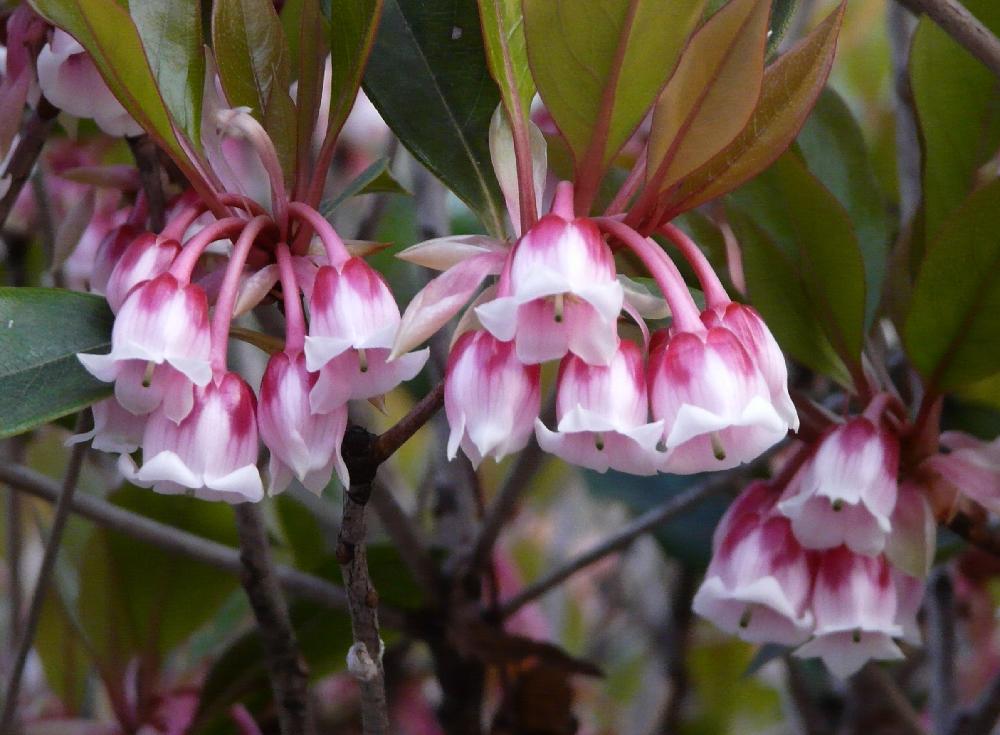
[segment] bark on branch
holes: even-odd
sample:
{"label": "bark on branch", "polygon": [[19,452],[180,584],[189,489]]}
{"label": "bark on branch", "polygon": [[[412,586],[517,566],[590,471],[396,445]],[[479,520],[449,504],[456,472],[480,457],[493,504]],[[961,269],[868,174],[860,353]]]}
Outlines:
{"label": "bark on branch", "polygon": [[1000,40],[967,9],[957,0],[897,0],[916,14],[924,13],[996,75],[1000,78]]}

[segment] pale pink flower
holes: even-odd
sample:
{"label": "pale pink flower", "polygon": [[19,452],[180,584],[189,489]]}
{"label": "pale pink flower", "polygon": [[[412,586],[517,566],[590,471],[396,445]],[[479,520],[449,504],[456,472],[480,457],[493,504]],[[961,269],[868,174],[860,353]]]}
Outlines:
{"label": "pale pink flower", "polygon": [[931,457],[923,464],[938,474],[948,483],[993,513],[1000,514],[1000,437],[991,441],[984,441],[962,432],[950,431],[942,433],[939,441],[943,447],[951,451],[947,454],[939,454]]}
{"label": "pale pink flower", "polygon": [[181,249],[180,245],[177,241],[163,238],[151,232],[144,232],[133,239],[121,253],[108,278],[105,289],[105,296],[112,310],[117,313],[133,288],[137,285],[161,275],[167,271]]}
{"label": "pale pink flower", "polygon": [[124,409],[113,396],[93,404],[92,409],[94,426],[90,431],[72,436],[67,443],[72,444],[92,440],[92,447],[103,452],[126,454],[135,451],[140,445],[146,422],[146,416],[134,414]]}
{"label": "pale pink flower", "polygon": [[634,342],[622,340],[608,366],[590,365],[576,355],[568,354],[562,360],[559,374],[557,400],[558,431],[551,432],[539,418],[535,422],[536,437],[541,447],[569,462],[603,472],[609,468],[641,475],[655,475],[659,458],[655,448],[663,432],[662,422],[650,423],[644,361],[641,350]]}
{"label": "pale pink flower", "polygon": [[307,369],[321,373],[311,393],[312,410],[327,413],[351,399],[364,399],[384,394],[402,382],[413,378],[421,370],[429,355],[428,349],[406,354],[387,362],[400,322],[400,313],[394,297],[382,276],[360,258],[350,258],[339,267],[323,266],[317,273],[311,294],[309,334],[306,338],[304,350]]}
{"label": "pale pink flower", "polygon": [[881,553],[891,526],[890,517],[896,502],[899,447],[897,438],[865,417],[857,417],[836,428],[822,439],[815,453],[795,477],[779,505],[780,511],[792,520],[793,529],[802,544],[808,548],[823,549],[845,544],[856,553],[872,556]]}
{"label": "pale pink flower", "polygon": [[539,366],[522,364],[518,359],[512,342],[502,342],[482,330],[464,333],[453,347],[448,360],[445,381],[445,408],[451,431],[448,444],[448,458],[454,458],[460,446],[475,467],[484,457],[491,456],[497,460],[524,447],[530,438],[534,421],[540,409]]}

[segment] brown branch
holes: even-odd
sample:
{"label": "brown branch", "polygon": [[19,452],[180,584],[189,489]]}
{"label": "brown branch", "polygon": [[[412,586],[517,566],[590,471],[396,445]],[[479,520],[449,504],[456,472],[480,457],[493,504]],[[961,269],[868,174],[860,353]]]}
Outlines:
{"label": "brown branch", "polygon": [[265,659],[278,716],[280,731],[283,735],[311,735],[316,729],[309,702],[308,667],[299,650],[298,644],[272,563],[268,538],[258,508],[248,502],[234,507],[240,544],[240,558],[243,568],[241,580],[254,614],[265,654]]}
{"label": "brown branch", "polygon": [[506,602],[501,609],[501,614],[505,617],[515,613],[526,604],[545,594],[579,571],[614,553],[625,549],[641,536],[713,494],[721,491],[731,485],[734,477],[727,475],[692,487],[680,493],[661,505],[639,516],[612,535],[543,577]]}
{"label": "brown branch", "polygon": [[378,596],[369,574],[366,552],[366,507],[371,495],[379,462],[375,448],[377,438],[361,427],[350,426],[343,442],[342,454],[350,473],[351,483],[344,493],[342,521],[336,551],[347,594],[354,642],[348,654],[348,668],[357,680],[361,691],[363,735],[388,735],[389,725],[382,654],[383,644],[380,636],[378,617]]}
{"label": "brown branch", "polygon": [[929,705],[935,732],[945,733],[953,717],[953,712],[957,698],[956,688],[955,651],[956,644],[954,598],[953,586],[946,567],[941,567],[934,572],[928,581],[925,603],[928,634],[926,645],[930,668],[931,684],[929,692]]}
{"label": "brown branch", "polygon": [[9,189],[0,200],[0,228],[3,227],[24,185],[28,180],[41,151],[58,110],[42,97],[36,111],[31,115],[22,128],[19,141],[12,155],[6,170],[2,175],[10,177]]}
{"label": "brown branch", "polygon": [[875,663],[871,662],[862,668],[853,681],[855,696],[870,706],[876,706],[888,713],[890,713],[899,732],[905,735],[926,735],[919,716],[898,685],[882,667]]}
{"label": "brown branch", "polygon": [[1000,717],[1000,675],[992,680],[985,690],[974,704],[960,711],[952,722],[950,728],[940,731],[948,735],[990,735]]}
{"label": "brown branch", "polygon": [[148,222],[151,230],[158,233],[162,230],[165,222],[166,201],[160,169],[158,148],[153,140],[147,135],[125,138],[135,160],[146,197],[148,209]]}
{"label": "brown branch", "polygon": [[950,530],[971,544],[995,556],[1000,557],[1000,532],[990,527],[988,518],[985,513],[978,516],[959,511],[946,525]]}
{"label": "brown branch", "polygon": [[[24,668],[37,630],[44,602],[60,546],[65,526],[70,514],[74,494],[88,443],[82,442],[74,446],[58,497],[50,530],[27,616],[25,621],[15,659],[5,690],[2,713],[0,713],[0,734],[5,735],[12,732]],[[87,412],[81,412],[76,423],[76,433],[82,432],[85,425]]]}
{"label": "brown branch", "polygon": [[957,0],[897,0],[914,12],[926,14],[958,43],[988,68],[991,72],[1000,78],[1000,40],[967,9]]}
{"label": "brown branch", "polygon": [[441,381],[425,396],[400,420],[373,441],[371,460],[379,465],[390,457],[437,413],[443,405],[444,399],[444,382]]}
{"label": "brown branch", "polygon": [[[128,511],[104,500],[85,494],[73,497],[72,508],[75,513],[102,526],[170,552],[180,554],[215,568],[237,575],[243,571],[238,551],[230,547],[153,520],[145,516]],[[342,610],[347,609],[347,596],[341,588],[325,580],[284,565],[275,565],[275,572],[282,587],[287,592],[333,609]],[[27,468],[15,465],[0,465],[0,482],[49,502],[55,502],[60,494],[59,485],[47,477]],[[382,607],[379,614],[392,628],[406,628],[406,620],[399,611]]]}
{"label": "brown branch", "polygon": [[[413,577],[426,593],[429,602],[434,602],[440,595],[443,582],[429,553],[411,520],[396,500],[392,490],[399,484],[394,481],[391,485],[384,480],[376,479],[375,488],[370,500],[374,510],[380,521]],[[391,468],[387,467],[382,470],[383,474]]]}

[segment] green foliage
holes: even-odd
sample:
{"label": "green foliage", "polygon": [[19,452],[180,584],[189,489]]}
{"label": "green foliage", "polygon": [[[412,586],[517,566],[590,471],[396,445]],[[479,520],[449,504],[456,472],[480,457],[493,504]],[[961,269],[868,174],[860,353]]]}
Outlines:
{"label": "green foliage", "polygon": [[731,221],[743,247],[745,276],[751,300],[765,318],[782,348],[796,359],[815,370],[846,382],[845,366],[859,363],[864,333],[865,275],[861,252],[847,211],[793,153],[781,157],[771,168],[730,196]]}
{"label": "green foliage", "polygon": [[478,0],[479,10],[487,59],[491,73],[497,83],[508,114],[513,118],[515,96],[519,103],[523,117],[527,115],[535,91],[535,85],[528,62],[521,0]]}
{"label": "green foliage", "polygon": [[831,89],[827,89],[820,97],[811,115],[797,138],[798,147],[809,169],[830,191],[848,212],[864,259],[866,291],[865,324],[870,327],[878,308],[885,278],[892,224],[889,218],[887,201],[877,182],[861,130],[843,99]]}
{"label": "green foliage", "polygon": [[383,0],[332,0],[330,10],[331,90],[331,100],[329,120],[329,130],[339,131],[351,110],[365,70],[365,65],[371,51],[383,6]]}
{"label": "green foliage", "polygon": [[[966,51],[928,17],[924,17],[915,33],[910,60],[911,83],[922,136],[924,163],[923,175],[924,227],[927,242],[933,241],[951,213],[961,205],[974,187],[977,169],[994,155],[1000,142],[1000,98],[997,94],[997,81],[993,73]],[[965,4],[993,33],[1000,33],[1000,4],[992,0],[966,0]]]}
{"label": "green foliage", "polygon": [[475,212],[493,235],[503,234],[503,202],[490,161],[488,142],[489,124],[500,95],[487,67],[476,4],[457,0],[387,0],[364,81],[365,89],[375,106],[405,146]]}
{"label": "green foliage", "polygon": [[75,355],[79,352],[103,352],[109,349],[113,316],[105,300],[99,296],[49,288],[6,288],[0,288],[0,437],[12,436],[79,410],[111,393],[111,385],[95,380],[83,367]]}
{"label": "green foliage", "polygon": [[905,343],[910,358],[931,386],[943,390],[953,389],[1000,372],[1000,284],[997,274],[1000,262],[1000,182],[995,181],[971,195],[941,228],[938,236],[931,241],[918,276],[904,330]]}
{"label": "green foliage", "polygon": [[288,43],[290,62],[290,75],[296,82],[296,132],[297,160],[299,173],[306,171],[312,154],[313,136],[323,92],[324,74],[324,60],[329,51],[329,24],[322,15],[317,0],[292,0],[284,5],[280,16],[285,38]]}
{"label": "green foliage", "polygon": [[326,217],[330,218],[338,207],[354,196],[373,193],[387,193],[406,194],[410,193],[392,174],[389,168],[389,159],[383,157],[377,159],[367,167],[356,177],[348,183],[344,189],[322,204],[319,211]]}

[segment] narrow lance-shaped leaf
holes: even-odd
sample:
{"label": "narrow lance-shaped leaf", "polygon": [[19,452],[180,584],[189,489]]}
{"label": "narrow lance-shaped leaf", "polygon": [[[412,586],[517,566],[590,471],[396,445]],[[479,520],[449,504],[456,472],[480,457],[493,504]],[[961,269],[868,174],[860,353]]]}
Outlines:
{"label": "narrow lance-shaped leaf", "polygon": [[535,91],[535,86],[528,63],[523,17],[520,0],[478,0],[480,16],[487,61],[491,72],[498,85],[508,115],[514,115],[514,98],[516,95],[521,111],[527,116]]}
{"label": "narrow lance-shaped leaf", "polygon": [[[515,143],[512,130],[502,106],[498,107],[492,118],[490,129],[490,151],[492,163],[510,215],[515,234],[520,236],[520,189],[516,162]],[[525,127],[531,155],[532,190],[528,195],[533,198],[536,212],[541,206],[547,174],[547,146],[545,138],[540,129],[530,120],[526,119],[521,122]]]}
{"label": "narrow lance-shaped leaf", "polygon": [[504,231],[502,198],[490,163],[488,141],[489,121],[499,101],[499,93],[487,67],[476,4],[459,0],[387,0],[363,83],[370,98],[402,143],[477,214],[487,229],[499,237]]}
{"label": "narrow lance-shaped leaf", "polygon": [[331,99],[329,117],[329,129],[338,133],[349,114],[357,94],[375,37],[384,0],[331,0],[330,40],[331,60]]}
{"label": "narrow lance-shaped leaf", "polygon": [[904,334],[907,353],[930,385],[941,390],[950,390],[1000,372],[1000,281],[997,277],[1000,262],[1000,181],[995,181],[970,196],[966,202],[942,227],[939,235],[929,246],[915,286]]}
{"label": "narrow lance-shaped leaf", "polygon": [[290,53],[290,73],[296,84],[296,123],[297,170],[303,187],[308,173],[313,144],[313,135],[322,98],[325,60],[329,51],[327,22],[323,17],[317,0],[290,0],[283,8],[280,16]]}
{"label": "narrow lance-shaped leaf", "polygon": [[669,81],[654,110],[648,148],[647,172],[650,185],[661,191],[706,162],[734,139],[746,125],[759,100],[764,71],[764,51],[767,37],[770,0],[732,0],[695,33],[682,55],[676,71]]}
{"label": "narrow lance-shaped leaf", "polygon": [[752,117],[741,133],[723,150],[680,182],[678,186],[664,197],[663,204],[669,214],[675,215],[711,200],[735,188],[759,173],[776,160],[789,146],[804,123],[823,88],[834,58],[837,36],[847,2],[842,3],[807,36],[765,70],[760,100]]}
{"label": "narrow lance-shaped leaf", "polygon": [[111,385],[95,380],[82,366],[75,355],[79,352],[100,352],[109,350],[113,317],[105,299],[95,295],[45,288],[0,288],[0,438],[17,434],[79,410],[111,393]]}
{"label": "narrow lance-shaped leaf", "polygon": [[600,0],[592,2],[574,2],[570,0],[523,0],[528,57],[539,94],[575,157],[579,189],[595,189],[604,170],[639,125],[675,67],[684,43],[700,19],[705,0]]}
{"label": "narrow lance-shaped leaf", "polygon": [[137,28],[162,97],[174,120],[197,150],[201,147],[200,131],[202,98],[205,70],[205,58],[203,50],[201,4],[195,0],[177,0],[169,2],[132,2],[128,7]]}
{"label": "narrow lance-shaped leaf", "polygon": [[213,7],[212,27],[213,49],[222,86],[230,103],[234,106],[248,107],[265,128],[276,148],[287,181],[294,168],[296,131],[295,109],[289,94],[291,75],[290,56],[281,23],[270,0],[216,0]]}

